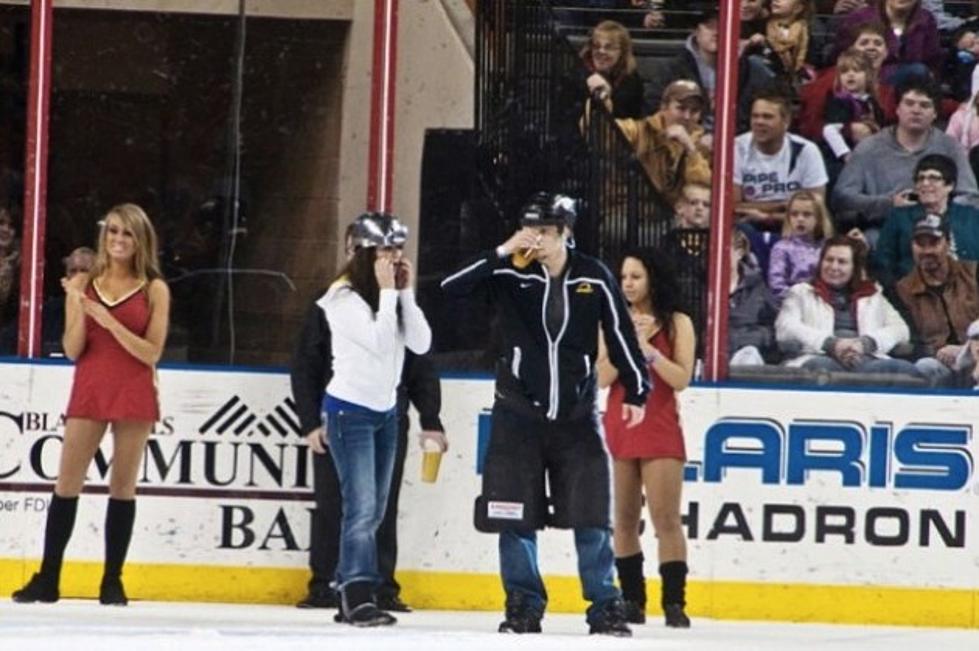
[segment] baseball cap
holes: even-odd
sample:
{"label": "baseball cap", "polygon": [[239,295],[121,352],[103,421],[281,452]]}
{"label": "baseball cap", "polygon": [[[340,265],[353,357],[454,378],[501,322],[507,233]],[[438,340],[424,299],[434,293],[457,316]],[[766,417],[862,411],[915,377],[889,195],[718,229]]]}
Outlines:
{"label": "baseball cap", "polygon": [[537,192],[525,203],[521,210],[520,222],[522,226],[536,226],[555,225],[573,227],[577,216],[577,201],[573,198],[562,194],[546,192]]}
{"label": "baseball cap", "polygon": [[665,88],[662,97],[662,105],[664,106],[674,100],[680,103],[683,103],[689,100],[695,100],[702,106],[706,103],[701,87],[695,82],[688,79],[681,79],[672,82]]}
{"label": "baseball cap", "polygon": [[928,213],[918,219],[914,224],[912,232],[912,238],[922,235],[926,235],[937,238],[948,237],[949,233],[947,221],[940,215],[932,213]]}

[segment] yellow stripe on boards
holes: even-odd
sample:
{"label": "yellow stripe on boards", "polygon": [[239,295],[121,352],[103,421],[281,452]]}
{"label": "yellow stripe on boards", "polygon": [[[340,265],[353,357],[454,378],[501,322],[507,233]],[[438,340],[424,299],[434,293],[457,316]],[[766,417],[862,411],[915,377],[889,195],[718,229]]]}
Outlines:
{"label": "yellow stripe on boards", "polygon": [[[905,588],[885,586],[857,586],[691,581],[687,589],[688,612],[692,617],[810,622],[979,628],[979,591]],[[127,592],[132,599],[141,600],[281,604],[293,604],[305,594],[308,570],[291,568],[198,566],[130,563],[125,568],[124,579]],[[397,573],[404,600],[416,608],[451,610],[503,610],[504,595],[498,575],[405,571]],[[95,562],[68,562],[63,570],[61,592],[65,598],[96,598],[103,565]],[[546,577],[545,581],[550,599],[549,612],[584,613],[586,606],[577,577]],[[0,598],[22,586],[39,565],[37,560],[0,559]],[[649,612],[655,623],[658,613],[659,581],[648,581]]]}

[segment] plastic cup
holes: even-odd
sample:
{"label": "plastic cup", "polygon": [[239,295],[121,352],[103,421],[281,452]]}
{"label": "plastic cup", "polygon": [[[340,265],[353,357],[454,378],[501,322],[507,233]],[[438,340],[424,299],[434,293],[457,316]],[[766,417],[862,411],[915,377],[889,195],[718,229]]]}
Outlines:
{"label": "plastic cup", "polygon": [[437,479],[441,460],[443,453],[438,450],[424,450],[422,458],[421,481],[428,483],[435,483]]}
{"label": "plastic cup", "polygon": [[514,266],[519,269],[526,268],[536,257],[537,250],[533,248],[530,248],[523,251],[518,251],[512,254],[512,262]]}

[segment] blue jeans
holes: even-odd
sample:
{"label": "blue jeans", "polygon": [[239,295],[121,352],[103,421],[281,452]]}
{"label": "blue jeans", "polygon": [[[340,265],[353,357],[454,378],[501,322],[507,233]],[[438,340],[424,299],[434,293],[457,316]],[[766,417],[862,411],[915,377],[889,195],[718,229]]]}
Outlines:
{"label": "blue jeans", "polygon": [[[530,608],[543,613],[547,600],[546,591],[539,572],[537,560],[537,536],[535,531],[509,530],[500,533],[499,548],[502,580],[508,599],[518,598]],[[611,599],[618,598],[622,595],[614,583],[614,560],[609,529],[594,527],[574,528],[575,545],[577,553],[578,567],[584,598],[592,604],[588,609],[589,619],[595,610]]]}
{"label": "blue jeans", "polygon": [[336,574],[336,588],[341,589],[349,583],[365,581],[377,584],[380,580],[377,564],[376,532],[384,517],[395,459],[398,423],[396,409],[385,412],[361,411],[341,411],[327,416],[327,428],[330,452],[337,471],[340,487],[342,506],[339,559]]}

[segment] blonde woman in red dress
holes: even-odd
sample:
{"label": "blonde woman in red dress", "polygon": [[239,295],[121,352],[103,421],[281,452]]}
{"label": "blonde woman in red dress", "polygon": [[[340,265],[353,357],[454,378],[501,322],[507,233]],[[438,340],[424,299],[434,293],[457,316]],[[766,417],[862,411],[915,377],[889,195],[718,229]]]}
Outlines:
{"label": "blonde woman in red dress", "polygon": [[620,279],[653,386],[647,400],[644,420],[635,428],[627,429],[620,415],[623,392],[615,369],[601,352],[597,364],[600,387],[611,387],[604,419],[606,441],[613,459],[614,505],[614,547],[618,573],[629,622],[645,623],[646,593],[639,525],[644,491],[658,544],[659,572],[662,580],[661,601],[667,627],[689,628],[690,621],[685,613],[686,545],[680,514],[685,448],[675,393],[688,387],[692,377],[695,353],[695,334],[691,318],[679,310],[680,292],[675,274],[663,253],[650,250],[638,250],[626,254],[622,262]]}
{"label": "blonde woman in red dress", "polygon": [[87,471],[110,424],[113,438],[109,495],[104,527],[105,561],[99,594],[100,604],[125,606],[128,602],[120,577],[131,537],[135,515],[135,489],[145,446],[154,423],[160,418],[154,369],[162,354],[167,333],[171,293],[159,272],[156,232],[143,210],[134,204],[121,204],[111,209],[101,223],[96,262],[90,273],[81,273],[62,281],[66,294],[64,345],[66,356],[75,361],[74,379],[68,406],[58,477],[47,514],[43,559],[40,570],[12,598],[18,602],[53,602],[59,599],[59,581],[64,552],[74,525],[78,502]]}

